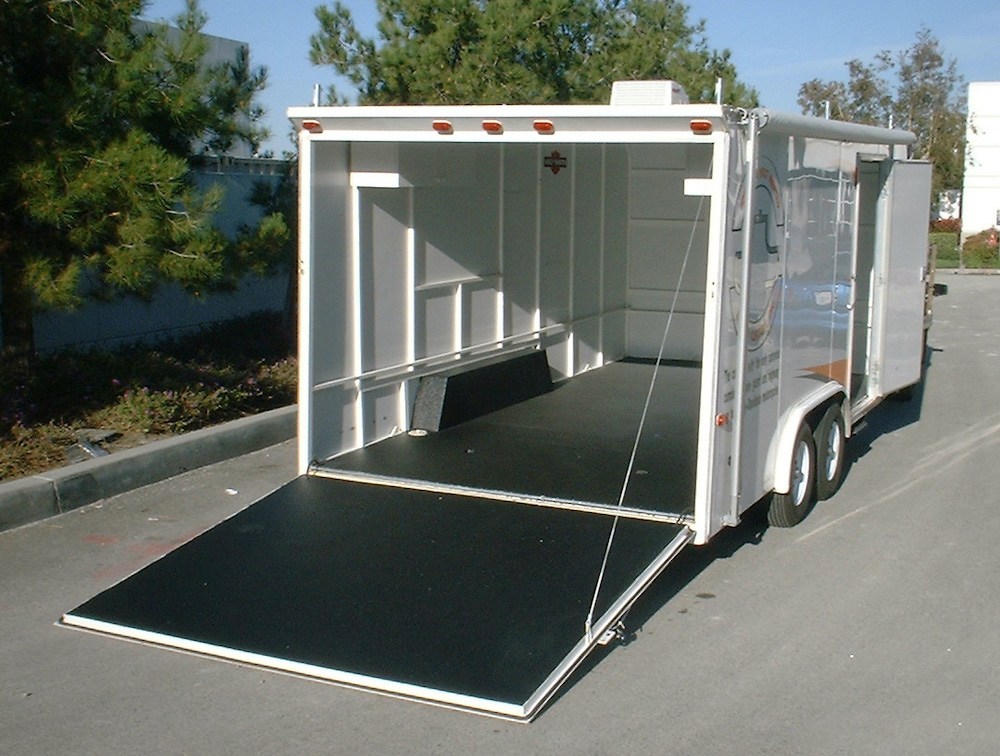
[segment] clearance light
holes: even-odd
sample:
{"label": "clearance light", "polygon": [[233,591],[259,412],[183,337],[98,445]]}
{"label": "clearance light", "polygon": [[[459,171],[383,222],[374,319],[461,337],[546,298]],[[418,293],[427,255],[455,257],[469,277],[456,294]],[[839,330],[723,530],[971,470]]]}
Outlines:
{"label": "clearance light", "polygon": [[690,128],[694,134],[708,135],[712,133],[713,129],[712,122],[707,120],[692,120],[690,123]]}
{"label": "clearance light", "polygon": [[548,120],[536,120],[533,124],[535,131],[543,135],[549,135],[554,133],[555,129],[553,122]]}
{"label": "clearance light", "polygon": [[318,120],[308,119],[302,122],[303,129],[314,134],[322,133],[323,129],[322,124]]}
{"label": "clearance light", "polygon": [[494,134],[502,134],[504,130],[503,125],[500,121],[494,120],[484,120],[482,123],[482,127],[487,133]]}
{"label": "clearance light", "polygon": [[445,135],[453,133],[453,127],[451,122],[447,120],[434,120],[431,127],[437,132]]}

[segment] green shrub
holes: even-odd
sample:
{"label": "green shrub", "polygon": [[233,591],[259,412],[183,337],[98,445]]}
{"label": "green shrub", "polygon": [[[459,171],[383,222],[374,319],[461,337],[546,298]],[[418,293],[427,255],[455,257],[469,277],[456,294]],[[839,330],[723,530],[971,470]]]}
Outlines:
{"label": "green shrub", "polygon": [[930,243],[937,246],[937,265],[941,267],[958,267],[959,261],[959,237],[957,233],[951,232],[938,232],[932,231],[930,234]]}
{"label": "green shrub", "polygon": [[0,479],[36,473],[65,463],[65,450],[75,443],[78,428],[103,428],[141,441],[145,435],[175,434],[294,403],[297,377],[293,342],[279,315],[264,313],[222,325],[155,347],[134,346],[115,351],[71,351],[39,357],[28,379],[11,365],[0,362]]}
{"label": "green shrub", "polygon": [[998,242],[997,233],[993,228],[968,236],[962,246],[965,268],[997,268],[1000,261],[998,257]]}

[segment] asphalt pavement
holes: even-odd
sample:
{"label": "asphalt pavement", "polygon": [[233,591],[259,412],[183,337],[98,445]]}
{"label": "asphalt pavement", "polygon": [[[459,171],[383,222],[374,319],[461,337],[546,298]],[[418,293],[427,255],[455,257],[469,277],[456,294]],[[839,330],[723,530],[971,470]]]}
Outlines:
{"label": "asphalt pavement", "polygon": [[524,725],[407,702],[241,665],[150,647],[55,626],[60,615],[295,476],[292,441],[206,467],[0,534],[0,752],[5,754],[494,753],[568,754],[993,754],[1000,750],[1000,342],[1000,277],[940,275],[949,292],[937,298],[927,379],[911,402],[886,402],[849,443],[850,467],[842,489],[793,529],[768,528],[757,512],[704,547],[690,547],[658,580],[626,618],[635,641],[597,652],[532,724]]}

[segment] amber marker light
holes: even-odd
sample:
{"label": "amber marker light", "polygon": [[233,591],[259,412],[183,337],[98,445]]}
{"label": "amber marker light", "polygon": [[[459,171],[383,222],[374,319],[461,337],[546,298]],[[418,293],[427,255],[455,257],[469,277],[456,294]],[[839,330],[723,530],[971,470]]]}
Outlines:
{"label": "amber marker light", "polygon": [[553,122],[549,120],[534,120],[533,126],[536,132],[543,135],[550,135],[554,133],[555,129]]}
{"label": "amber marker light", "polygon": [[482,123],[482,127],[487,133],[494,134],[502,134],[504,130],[503,125],[499,120],[484,120]]}
{"label": "amber marker light", "polygon": [[713,130],[712,122],[707,120],[691,120],[690,125],[691,131],[696,134],[707,135],[711,134]]}
{"label": "amber marker light", "polygon": [[322,124],[317,120],[307,119],[302,122],[302,128],[307,131],[314,134],[322,133],[323,129]]}
{"label": "amber marker light", "polygon": [[453,133],[453,126],[451,122],[447,120],[434,120],[432,123],[432,128],[440,134],[448,135]]}

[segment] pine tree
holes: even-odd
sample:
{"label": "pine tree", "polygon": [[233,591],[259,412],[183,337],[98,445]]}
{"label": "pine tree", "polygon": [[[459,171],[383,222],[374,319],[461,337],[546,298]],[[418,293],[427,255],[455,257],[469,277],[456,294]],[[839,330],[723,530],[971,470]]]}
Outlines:
{"label": "pine tree", "polygon": [[261,114],[253,99],[266,82],[264,69],[251,69],[246,53],[227,63],[207,65],[205,39],[200,33],[206,19],[193,0],[176,20],[176,29],[136,22],[143,0],[0,0],[0,268],[4,354],[24,360],[33,352],[32,314],[40,307],[70,308],[89,296],[105,297],[126,293],[147,297],[159,282],[174,281],[197,293],[233,280],[251,261],[249,236],[257,236],[262,254],[275,253],[288,232],[281,216],[269,216],[240,240],[226,239],[210,222],[222,196],[218,188],[197,191],[191,177],[192,160],[199,154],[221,154],[240,141],[256,146],[265,134],[255,123]]}
{"label": "pine tree", "polygon": [[[756,102],[756,92],[739,82],[728,51],[715,51],[706,44],[704,22],[689,24],[686,5],[674,0],[376,0],[379,12],[378,41],[360,35],[347,8],[339,1],[315,10],[320,29],[312,38],[311,61],[329,65],[359,88],[361,103],[469,103],[606,102],[615,79],[678,79],[693,101],[712,101],[717,77],[723,78],[727,101],[750,106]],[[334,90],[330,101],[340,99]]]}

